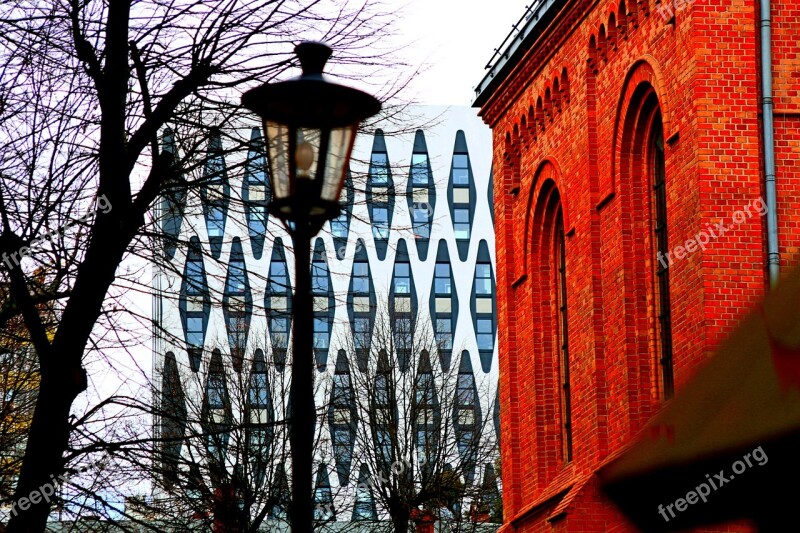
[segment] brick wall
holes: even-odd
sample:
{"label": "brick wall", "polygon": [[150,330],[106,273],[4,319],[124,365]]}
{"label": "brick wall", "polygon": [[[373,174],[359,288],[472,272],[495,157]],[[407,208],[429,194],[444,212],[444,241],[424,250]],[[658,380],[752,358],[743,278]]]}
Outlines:
{"label": "brick wall", "polygon": [[[649,163],[637,150],[637,124],[647,112],[647,102],[658,102],[665,141],[668,243],[671,250],[705,231],[709,243],[669,266],[675,385],[678,390],[765,291],[765,218],[757,213],[758,199],[763,197],[760,118],[758,4],[752,0],[694,0],[666,6],[652,0],[605,2],[574,0],[561,10],[481,107],[481,115],[492,128],[494,141],[501,411],[505,531],[629,531],[633,528],[600,496],[594,471],[614,454],[622,449],[661,405],[663,398],[657,355],[657,306]],[[782,265],[797,265],[800,248],[800,99],[800,46],[800,9],[790,0],[773,0],[776,148]],[[574,458],[568,463],[560,452],[558,367],[545,317],[550,304],[536,240],[541,228],[535,210],[548,179],[557,186],[565,219]],[[704,531],[749,531],[747,524],[731,524]],[[721,236],[711,232],[721,221],[729,229]]]}

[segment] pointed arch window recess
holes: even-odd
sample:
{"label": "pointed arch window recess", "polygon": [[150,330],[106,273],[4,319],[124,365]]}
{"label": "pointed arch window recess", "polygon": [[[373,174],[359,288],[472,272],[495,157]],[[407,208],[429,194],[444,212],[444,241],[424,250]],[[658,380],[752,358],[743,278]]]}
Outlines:
{"label": "pointed arch window recess", "polygon": [[556,331],[556,344],[559,348],[561,413],[563,451],[565,462],[571,462],[573,454],[573,435],[572,420],[570,362],[568,326],[567,289],[567,277],[564,224],[560,209],[556,221],[554,232],[554,247],[555,269],[554,290],[557,310]]}
{"label": "pointed arch window recess", "polygon": [[658,331],[658,349],[663,395],[664,399],[670,399],[674,393],[673,362],[669,269],[669,262],[662,259],[669,254],[667,234],[667,199],[663,129],[660,118],[655,121],[651,135],[652,169],[652,195],[654,207],[654,217],[653,228],[656,259],[653,263],[655,270]]}

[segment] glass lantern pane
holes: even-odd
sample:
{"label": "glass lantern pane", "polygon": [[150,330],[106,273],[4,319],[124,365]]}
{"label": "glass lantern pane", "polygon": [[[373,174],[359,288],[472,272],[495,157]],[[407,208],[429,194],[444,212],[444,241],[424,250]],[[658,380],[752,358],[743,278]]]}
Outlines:
{"label": "glass lantern pane", "polygon": [[357,124],[331,130],[325,169],[325,173],[321,187],[321,199],[331,201],[338,201],[340,193],[345,177],[345,173],[347,169],[349,157],[352,150]]}
{"label": "glass lantern pane", "polygon": [[319,129],[307,128],[298,128],[297,132],[295,152],[295,162],[297,170],[297,177],[302,178],[315,179],[317,174],[317,169],[319,157],[321,137],[321,132]]}
{"label": "glass lantern pane", "polygon": [[289,145],[289,129],[286,125],[274,122],[265,121],[264,127],[266,134],[267,152],[270,171],[270,178],[272,187],[272,191],[276,200],[284,199],[288,197],[290,193],[289,174],[289,161],[288,157]]}

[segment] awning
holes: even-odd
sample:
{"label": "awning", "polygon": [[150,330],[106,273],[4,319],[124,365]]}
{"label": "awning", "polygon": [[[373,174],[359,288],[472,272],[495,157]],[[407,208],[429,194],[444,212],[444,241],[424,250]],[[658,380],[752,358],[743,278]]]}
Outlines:
{"label": "awning", "polygon": [[797,487],[800,483],[800,289],[800,272],[794,272],[755,309],[719,350],[651,421],[631,448],[598,472],[606,492],[644,532],[670,530],[739,518],[756,518],[766,531],[766,524],[787,526],[786,519],[794,523],[793,531],[800,531],[800,503],[797,489],[786,491],[785,487]]}

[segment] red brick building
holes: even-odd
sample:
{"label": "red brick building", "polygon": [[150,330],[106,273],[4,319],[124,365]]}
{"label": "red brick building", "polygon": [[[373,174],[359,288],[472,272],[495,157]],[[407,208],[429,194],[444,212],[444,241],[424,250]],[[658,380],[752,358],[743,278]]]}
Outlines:
{"label": "red brick building", "polygon": [[[794,0],[772,0],[772,59],[777,207],[770,210],[766,200],[762,107],[759,6],[754,0],[568,0],[535,1],[492,61],[489,73],[476,90],[481,116],[493,129],[498,280],[502,462],[505,531],[628,531],[633,529],[599,492],[596,471],[624,447],[721,342],[768,286],[767,218],[776,213],[781,269],[796,263],[800,236],[800,45],[800,5]],[[705,531],[749,530],[740,524]]]}

